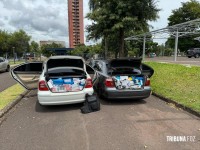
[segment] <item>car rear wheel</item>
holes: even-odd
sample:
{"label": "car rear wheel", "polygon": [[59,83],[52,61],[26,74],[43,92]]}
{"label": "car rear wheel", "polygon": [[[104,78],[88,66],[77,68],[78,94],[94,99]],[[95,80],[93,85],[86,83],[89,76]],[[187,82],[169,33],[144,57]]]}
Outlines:
{"label": "car rear wheel", "polygon": [[7,72],[11,71],[10,70],[10,66],[8,64],[6,71]]}
{"label": "car rear wheel", "polygon": [[188,58],[191,58],[191,56],[188,56]]}
{"label": "car rear wheel", "polygon": [[195,58],[199,58],[199,54],[195,54]]}
{"label": "car rear wheel", "polygon": [[98,95],[99,98],[103,99],[104,97],[102,93],[102,91],[100,87],[97,91]]}

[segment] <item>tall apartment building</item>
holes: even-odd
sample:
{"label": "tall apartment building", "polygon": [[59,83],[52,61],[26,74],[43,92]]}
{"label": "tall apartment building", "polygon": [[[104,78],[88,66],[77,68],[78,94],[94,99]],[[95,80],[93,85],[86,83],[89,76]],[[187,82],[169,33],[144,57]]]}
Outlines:
{"label": "tall apartment building", "polygon": [[69,31],[69,44],[70,48],[74,48],[75,46],[79,44],[83,44],[84,42],[84,34],[83,17],[83,0],[68,0],[68,15]]}

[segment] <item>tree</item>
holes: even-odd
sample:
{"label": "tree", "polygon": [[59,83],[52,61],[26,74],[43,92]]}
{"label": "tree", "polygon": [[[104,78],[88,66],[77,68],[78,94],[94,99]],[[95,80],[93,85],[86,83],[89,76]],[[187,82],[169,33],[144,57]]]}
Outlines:
{"label": "tree", "polygon": [[30,51],[35,53],[39,52],[39,44],[37,42],[33,41],[32,41],[30,45]]}
{"label": "tree", "polygon": [[[168,21],[169,21],[168,25],[171,26],[177,24],[178,24],[189,21],[200,18],[200,3],[198,1],[194,0],[190,0],[189,2],[182,2],[182,6],[180,8],[173,10],[171,15],[169,16]],[[194,38],[200,35],[196,35],[196,36],[185,37],[179,38],[179,47],[180,51],[185,51],[190,48],[193,47],[200,47],[200,43],[199,41],[195,41]],[[169,38],[167,41],[166,45],[168,45],[172,48],[174,48],[175,43],[174,40],[175,39]]]}
{"label": "tree", "polygon": [[24,31],[20,29],[19,31],[15,31],[15,32],[11,34],[11,36],[9,40],[10,44],[10,51],[14,46],[15,48],[15,52],[21,55],[25,52],[29,51],[29,42],[31,38],[31,36],[27,35],[28,34]]}
{"label": "tree", "polygon": [[81,56],[85,58],[89,58],[93,56],[95,54],[101,54],[103,52],[101,46],[101,44],[91,45],[92,46],[87,46],[84,44],[80,44],[79,46],[78,44],[72,52],[73,55],[77,55]]}
{"label": "tree", "polygon": [[0,54],[6,54],[4,53],[8,52],[9,46],[9,42],[10,34],[8,32],[0,30]]}
{"label": "tree", "polygon": [[41,51],[41,52],[44,56],[49,57],[52,55],[55,55],[54,51],[49,49],[56,48],[63,48],[62,44],[57,44],[53,42],[52,44],[45,44],[40,47]]}
{"label": "tree", "polygon": [[106,43],[107,36],[111,34],[117,34],[118,40],[116,43],[119,43],[119,56],[124,58],[125,54],[124,45],[124,41],[125,35],[126,35],[131,32],[136,32],[141,31],[145,32],[148,31],[148,21],[150,21],[154,20],[158,17],[157,14],[159,10],[156,7],[154,0],[135,0],[137,1],[129,0],[123,0],[125,1],[117,0],[109,0],[111,1],[103,0],[90,0],[89,4],[92,9],[92,12],[88,14],[88,18],[94,21],[91,30],[89,32],[92,37],[99,37],[95,34],[102,32]]}

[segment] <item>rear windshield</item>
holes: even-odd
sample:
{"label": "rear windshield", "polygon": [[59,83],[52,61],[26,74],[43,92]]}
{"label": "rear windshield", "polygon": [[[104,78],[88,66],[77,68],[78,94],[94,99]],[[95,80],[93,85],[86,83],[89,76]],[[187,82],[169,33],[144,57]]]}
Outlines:
{"label": "rear windshield", "polygon": [[74,67],[83,68],[84,64],[82,60],[80,59],[69,59],[65,58],[67,59],[52,59],[48,60],[47,65],[47,67],[48,69],[58,67]]}

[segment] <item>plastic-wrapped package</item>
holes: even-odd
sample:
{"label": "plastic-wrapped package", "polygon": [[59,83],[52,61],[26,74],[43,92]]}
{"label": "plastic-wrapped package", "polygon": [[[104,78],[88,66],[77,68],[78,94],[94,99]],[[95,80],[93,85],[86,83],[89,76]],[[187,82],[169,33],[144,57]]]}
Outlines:
{"label": "plastic-wrapped package", "polygon": [[125,89],[129,88],[129,83],[130,81],[128,79],[124,79],[120,81],[123,88],[127,88]]}
{"label": "plastic-wrapped package", "polygon": [[52,80],[54,85],[63,85],[63,79],[61,78],[57,78],[59,79],[50,79]]}
{"label": "plastic-wrapped package", "polygon": [[66,92],[67,91],[72,91],[72,85],[70,84],[64,84]]}
{"label": "plastic-wrapped package", "polygon": [[116,88],[118,89],[122,89],[122,86],[120,80],[120,76],[115,76],[113,77],[115,84]]}
{"label": "plastic-wrapped package", "polygon": [[65,78],[64,80],[63,78],[63,83],[66,84],[72,84],[70,85],[74,84],[74,82],[72,78]]}
{"label": "plastic-wrapped package", "polygon": [[80,91],[79,84],[73,84],[72,87],[72,91]]}

